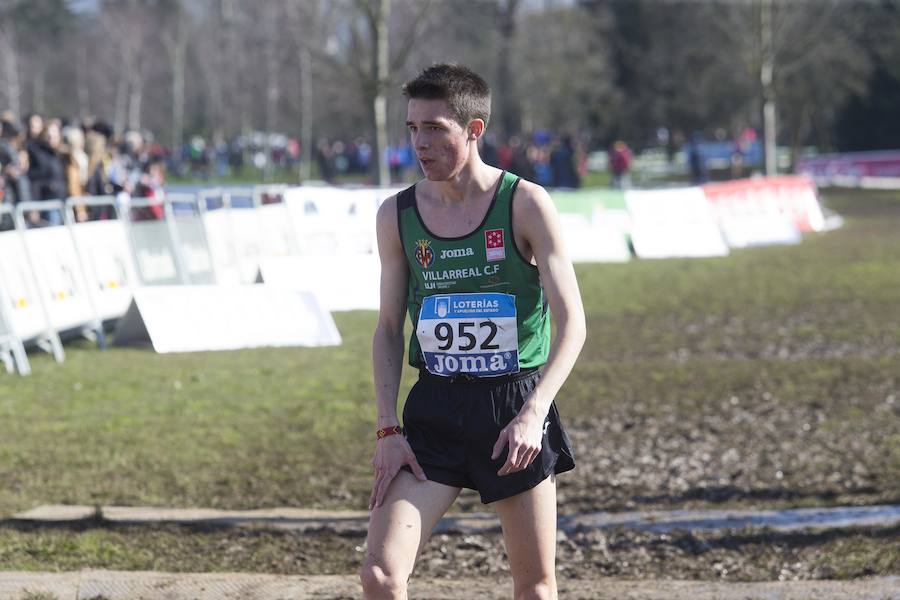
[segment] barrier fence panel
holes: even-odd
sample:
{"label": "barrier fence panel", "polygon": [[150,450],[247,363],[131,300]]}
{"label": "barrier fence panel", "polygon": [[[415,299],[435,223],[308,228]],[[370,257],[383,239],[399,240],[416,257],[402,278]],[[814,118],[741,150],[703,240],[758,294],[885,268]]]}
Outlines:
{"label": "barrier fence panel", "polygon": [[31,371],[22,340],[17,337],[14,332],[6,314],[8,299],[0,285],[0,303],[2,303],[2,308],[0,308],[0,359],[4,364],[7,373],[11,374],[16,371],[21,375],[28,375]]}
{"label": "barrier fence panel", "polygon": [[77,331],[89,339],[104,345],[103,330],[70,229],[62,225],[56,225],[27,229],[27,214],[38,211],[58,213],[59,218],[50,221],[64,223],[65,205],[63,201],[22,202],[16,206],[16,221],[23,238],[27,259],[37,281],[39,291],[45,303],[47,314],[54,329],[59,333]]}
{"label": "barrier fence panel", "polygon": [[254,204],[258,213],[261,231],[261,255],[266,258],[292,256],[300,253],[300,243],[297,233],[294,228],[284,194],[286,186],[258,186],[254,191]]}
{"label": "barrier fence panel", "polygon": [[220,188],[201,191],[199,195],[199,208],[206,234],[217,282],[221,284],[235,284],[240,282],[240,272],[238,266],[239,259],[236,246],[232,243],[231,224],[229,217],[228,198],[224,190]]}
{"label": "barrier fence panel", "polygon": [[375,216],[380,198],[374,191],[363,189],[349,190],[325,187],[303,186],[288,189],[285,193],[294,228],[300,238],[301,254],[353,254],[372,253],[375,248]]}
{"label": "barrier fence panel", "polygon": [[[164,209],[161,202],[153,199],[139,198],[131,198],[122,220],[126,224],[136,260],[136,264],[141,283],[145,285],[173,285],[189,283],[189,279],[181,263],[170,225],[164,217]],[[151,208],[159,208],[157,212],[150,211]]]}
{"label": "barrier fence panel", "polygon": [[[99,197],[73,197],[66,201],[66,220],[76,246],[87,281],[89,291],[101,319],[107,321],[121,317],[127,309],[134,291],[140,282],[132,248],[129,242],[126,224],[122,221],[115,196]],[[95,221],[77,222],[74,215],[75,206],[84,206],[93,209],[104,209],[109,218]]]}
{"label": "barrier fence panel", "polygon": [[197,196],[190,194],[168,194],[165,198],[165,216],[172,230],[174,243],[180,262],[186,272],[189,284],[211,284],[216,282],[215,266],[213,262]]}
{"label": "barrier fence panel", "polygon": [[229,225],[230,240],[237,258],[238,279],[240,283],[252,283],[257,275],[259,262],[262,255],[262,244],[261,240],[263,236],[260,214],[256,209],[255,202],[256,195],[253,188],[233,188],[225,190],[225,196]]}
{"label": "barrier fence panel", "polygon": [[61,345],[50,325],[44,308],[41,304],[37,284],[30,269],[22,238],[16,227],[13,207],[0,204],[0,219],[13,225],[13,229],[0,232],[0,352],[8,372],[12,366],[22,375],[28,375],[31,370],[24,348],[24,342],[34,341],[53,353],[58,360],[62,360],[63,356]]}

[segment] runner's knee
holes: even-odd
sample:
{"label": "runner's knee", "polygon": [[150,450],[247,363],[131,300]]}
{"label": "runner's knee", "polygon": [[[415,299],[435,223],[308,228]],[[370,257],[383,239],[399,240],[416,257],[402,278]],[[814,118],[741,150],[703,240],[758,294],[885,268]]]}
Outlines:
{"label": "runner's knee", "polygon": [[405,577],[400,577],[386,572],[381,566],[373,564],[365,563],[360,571],[360,578],[362,585],[364,597],[368,600],[397,599],[406,598],[406,594],[407,582]]}

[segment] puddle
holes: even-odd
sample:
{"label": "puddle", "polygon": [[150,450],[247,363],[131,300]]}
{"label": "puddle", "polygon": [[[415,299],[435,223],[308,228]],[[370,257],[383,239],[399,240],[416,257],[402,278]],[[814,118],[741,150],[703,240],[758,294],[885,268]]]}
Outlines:
{"label": "puddle", "polygon": [[791,531],[805,529],[831,529],[853,527],[886,527],[900,524],[900,505],[788,509],[782,510],[697,510],[651,511],[623,513],[597,512],[560,518],[560,528],[566,531],[601,528],[617,528],[658,532],[662,533],[679,529],[686,530],[708,530],[752,528],[768,528],[780,531]]}

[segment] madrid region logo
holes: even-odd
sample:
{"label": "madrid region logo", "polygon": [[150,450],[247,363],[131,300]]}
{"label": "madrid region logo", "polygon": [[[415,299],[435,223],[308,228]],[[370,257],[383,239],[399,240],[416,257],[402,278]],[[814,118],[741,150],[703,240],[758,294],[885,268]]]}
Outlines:
{"label": "madrid region logo", "polygon": [[415,257],[418,263],[424,268],[428,268],[434,261],[434,252],[430,246],[431,242],[428,240],[421,239],[416,241]]}

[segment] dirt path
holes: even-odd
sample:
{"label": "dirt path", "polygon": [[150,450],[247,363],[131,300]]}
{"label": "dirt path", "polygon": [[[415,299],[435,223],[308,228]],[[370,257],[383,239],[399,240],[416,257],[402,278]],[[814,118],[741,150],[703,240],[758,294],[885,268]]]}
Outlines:
{"label": "dirt path", "polygon": [[[59,600],[90,600],[100,598],[107,600],[287,600],[359,598],[359,590],[355,576],[278,576],[247,574],[174,574],[151,572],[84,571],[79,573],[44,574],[36,573],[0,573],[0,600],[28,600],[28,596]],[[748,583],[720,583],[677,581],[627,581],[616,579],[570,580],[560,582],[560,598],[603,600],[900,600],[900,578],[875,578],[847,582],[821,581]],[[444,579],[416,580],[411,585],[410,598],[446,599],[471,598],[497,599],[510,597],[511,589],[508,580],[490,578],[467,578],[461,582]]]}

